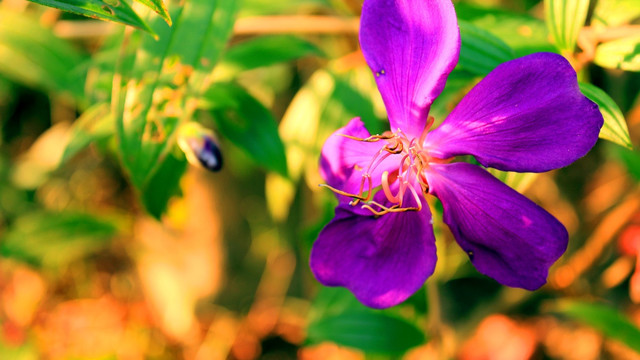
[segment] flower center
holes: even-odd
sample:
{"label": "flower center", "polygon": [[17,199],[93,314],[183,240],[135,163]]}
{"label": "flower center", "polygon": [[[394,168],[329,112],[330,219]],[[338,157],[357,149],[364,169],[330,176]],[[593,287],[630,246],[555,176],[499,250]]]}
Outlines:
{"label": "flower center", "polygon": [[[328,185],[324,185],[336,193],[352,198],[350,205],[355,206],[362,203],[362,208],[366,208],[376,215],[383,215],[389,213],[409,211],[422,211],[422,200],[420,195],[426,196],[429,190],[429,186],[424,172],[431,162],[442,162],[442,160],[434,158],[430,155],[428,149],[423,148],[425,138],[435,119],[430,116],[420,138],[410,138],[400,129],[396,132],[388,131],[380,135],[374,135],[364,139],[346,135],[342,136],[358,141],[369,142],[384,142],[383,146],[375,154],[366,167],[357,166],[356,170],[362,171],[360,188],[357,195],[336,189]],[[399,160],[397,168],[391,171],[384,171],[381,175],[380,184],[374,188],[372,178],[375,170],[388,158],[393,156]],[[390,205],[385,205],[373,200],[374,196],[381,189]],[[413,199],[410,206],[407,205],[407,199]]]}

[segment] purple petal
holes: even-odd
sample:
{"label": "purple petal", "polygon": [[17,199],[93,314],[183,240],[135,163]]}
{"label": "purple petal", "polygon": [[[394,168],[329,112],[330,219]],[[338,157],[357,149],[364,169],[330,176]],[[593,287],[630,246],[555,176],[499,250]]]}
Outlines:
{"label": "purple petal", "polygon": [[430,105],[444,87],[447,75],[451,72],[457,63],[460,45],[459,31],[456,17],[452,3],[448,0],[366,0],[363,5],[360,34],[360,43],[366,60],[376,77],[378,88],[385,103],[392,131],[400,128],[408,134],[417,137],[424,128]]}
{"label": "purple petal", "polygon": [[420,212],[391,213],[378,217],[356,215],[348,205],[339,205],[336,209],[336,217],[322,230],[311,251],[310,264],[312,271],[319,282],[327,286],[340,286],[348,288],[363,304],[375,308],[386,308],[401,303],[420,288],[426,280],[434,271],[436,260],[435,240],[431,223],[431,215],[427,206]]}
{"label": "purple petal", "polygon": [[[383,146],[385,142],[363,142],[348,138],[343,135],[367,139],[370,135],[359,118],[354,118],[344,127],[339,129],[327,139],[323,146],[320,164],[320,173],[328,185],[343,191],[355,194],[359,193],[362,181],[362,176],[369,167],[373,159]],[[391,172],[398,167],[400,160],[399,155],[389,155],[371,171],[372,188],[379,186],[382,172],[387,171]],[[384,152],[380,156],[388,154]],[[365,190],[368,190],[368,185]]]}
{"label": "purple petal", "polygon": [[444,212],[443,216],[444,222],[448,225],[460,246],[468,253],[472,262],[479,271],[505,285],[533,290],[545,284],[549,268],[566,250],[569,235],[561,223],[546,211],[522,195],[505,185],[479,166],[466,163],[453,164],[432,164],[427,174],[431,193],[438,197],[443,204]]}
{"label": "purple petal", "polygon": [[428,134],[426,142],[433,156],[444,158],[460,155],[473,155],[482,165],[508,171],[541,172],[565,166],[585,155],[596,143],[603,120],[597,105],[581,94],[573,68],[562,56],[550,53],[537,53],[504,63],[496,68],[467,94],[440,127]]}

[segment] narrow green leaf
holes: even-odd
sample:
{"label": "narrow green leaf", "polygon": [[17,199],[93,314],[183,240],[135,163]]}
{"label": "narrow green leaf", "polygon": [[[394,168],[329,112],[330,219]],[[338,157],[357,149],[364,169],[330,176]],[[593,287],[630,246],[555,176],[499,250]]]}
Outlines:
{"label": "narrow green leaf", "polygon": [[[117,71],[123,80],[115,98],[116,105],[114,113],[121,161],[134,186],[140,193],[141,200],[149,197],[143,193],[163,164],[171,150],[175,148],[176,134],[179,125],[192,119],[196,103],[205,89],[209,87],[211,71],[218,61],[232,30],[238,3],[234,0],[190,0],[181,5],[176,3],[169,11],[175,23],[171,28],[161,19],[156,17],[151,22],[151,28],[160,35],[157,41],[150,36],[135,32],[130,39],[131,61],[124,62]],[[174,194],[176,189],[157,189]]]}
{"label": "narrow green leaf", "polygon": [[161,0],[136,0],[136,1],[145,5],[161,16],[170,27],[172,25],[172,21],[169,13],[163,1]]}
{"label": "narrow green leaf", "polygon": [[607,68],[619,69],[627,71],[633,71],[640,72],[640,35],[628,37],[608,42],[601,44],[597,47],[594,62],[598,65]]}
{"label": "narrow green leaf", "polygon": [[74,98],[79,99],[83,97],[85,72],[81,70],[82,63],[86,60],[86,56],[68,42],[55,36],[51,30],[43,27],[34,19],[24,15],[0,8],[0,74],[19,83],[46,91],[71,94]]}
{"label": "narrow green leaf", "polygon": [[597,104],[604,118],[604,124],[600,133],[600,138],[608,140],[628,148],[632,148],[629,132],[624,116],[618,106],[609,95],[602,90],[593,85],[584,83],[580,83],[580,89],[582,93]]}
{"label": "narrow green leaf", "polygon": [[116,22],[121,24],[130,25],[153,34],[155,34],[150,28],[133,10],[125,0],[33,0],[29,0],[35,3],[42,5],[85,16],[98,19]]}
{"label": "narrow green leaf", "polygon": [[117,228],[111,223],[88,214],[64,212],[60,213],[39,212],[27,215],[18,219],[9,230],[3,238],[0,246],[0,250],[3,256],[17,259],[37,266],[50,267],[56,267],[63,266],[74,260],[81,258],[108,245],[108,241],[116,234]]}
{"label": "narrow green leaf", "polygon": [[238,71],[254,69],[259,67],[272,65],[297,59],[311,55],[322,56],[323,52],[317,46],[310,42],[295,36],[283,35],[275,36],[263,36],[242,42],[231,47],[227,52],[222,60],[222,64]]}
{"label": "narrow green leaf", "polygon": [[252,159],[258,164],[283,176],[287,176],[287,166],[284,146],[278,133],[277,123],[270,111],[238,85],[230,83],[217,83],[204,94],[203,100],[207,102],[221,136],[240,148]]}
{"label": "narrow green leaf", "polygon": [[72,128],[72,133],[59,164],[63,164],[92,143],[115,135],[115,129],[113,117],[111,116],[108,104],[96,104],[84,112],[75,122]]}
{"label": "narrow green leaf", "polygon": [[621,342],[640,354],[640,330],[619,311],[604,304],[574,301],[560,301],[552,309],[553,312],[557,312],[590,326],[601,332],[606,336]]}
{"label": "narrow green leaf", "polygon": [[461,45],[459,61],[458,65],[462,68],[479,75],[486,75],[497,66],[502,63],[514,59],[514,53],[512,49],[499,38],[493,35],[493,34],[466,21],[461,20],[459,23],[461,38]]}
{"label": "narrow green leaf", "polygon": [[589,6],[589,0],[544,0],[547,25],[557,47],[562,51],[573,53],[580,29],[584,26],[588,12]]}
{"label": "narrow green leaf", "polygon": [[353,311],[334,316],[325,317],[311,323],[308,328],[308,340],[314,343],[329,341],[342,345],[359,349],[369,353],[394,354],[400,354],[425,342],[425,336],[416,326],[403,319],[378,312],[360,311]]}

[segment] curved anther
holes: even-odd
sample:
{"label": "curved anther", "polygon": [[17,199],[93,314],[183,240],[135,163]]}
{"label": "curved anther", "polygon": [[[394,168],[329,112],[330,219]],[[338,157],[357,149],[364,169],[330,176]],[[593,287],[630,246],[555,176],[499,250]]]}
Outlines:
{"label": "curved anther", "polygon": [[337,134],[339,135],[353,140],[365,142],[376,142],[382,140],[386,140],[391,139],[395,136],[392,134],[374,135],[370,136],[367,138],[361,138],[345,134]]}
{"label": "curved anther", "polygon": [[[370,201],[369,203],[362,206],[362,208],[365,208],[371,211],[375,215],[379,216],[384,215],[388,213],[396,213],[408,211],[419,211],[422,209],[415,207],[403,208],[396,204],[390,207],[387,207],[374,201]],[[380,211],[375,209],[368,204],[374,205],[383,210]]]}

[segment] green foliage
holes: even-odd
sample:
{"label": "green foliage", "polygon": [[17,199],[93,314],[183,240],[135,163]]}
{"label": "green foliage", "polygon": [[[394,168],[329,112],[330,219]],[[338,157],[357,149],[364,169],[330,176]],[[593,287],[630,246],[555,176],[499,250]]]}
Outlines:
{"label": "green foliage", "polygon": [[145,5],[161,16],[166,22],[170,26],[172,25],[172,21],[170,16],[164,3],[163,0],[136,0],[136,1]]}
{"label": "green foliage", "polygon": [[329,341],[342,345],[359,349],[369,353],[396,354],[404,353],[408,350],[425,342],[424,334],[414,325],[399,317],[387,315],[381,312],[363,311],[350,311],[338,315],[328,316],[310,324],[308,328],[308,340],[314,343]]}
{"label": "green foliage", "polygon": [[602,44],[597,47],[594,62],[600,66],[607,68],[619,69],[627,71],[633,71],[640,72],[640,35],[622,38],[618,40],[610,41]]}
{"label": "green foliage", "polygon": [[593,85],[584,83],[580,83],[580,88],[584,95],[586,96],[597,104],[604,118],[604,124],[600,133],[600,137],[631,149],[632,146],[627,125],[623,115],[620,109],[610,96],[600,89]]}
{"label": "green foliage", "polygon": [[[124,63],[118,71],[122,76],[121,89],[117,98],[115,122],[121,160],[133,184],[143,199],[149,197],[150,184],[158,171],[163,167],[169,153],[175,146],[175,135],[180,124],[191,119],[197,100],[210,82],[210,73],[220,57],[234,23],[237,2],[232,0],[195,0],[172,9],[172,18],[177,19],[172,28],[157,18],[150,25],[159,36],[159,40],[137,32],[130,38],[132,49],[137,49],[131,62]],[[176,188],[162,188],[154,190],[176,193]]]}
{"label": "green foliage", "polygon": [[553,311],[571,318],[588,325],[603,333],[606,336],[621,342],[640,354],[640,329],[631,322],[621,313],[617,310],[605,304],[583,302],[566,300],[559,302],[553,307]]}
{"label": "green foliage", "polygon": [[0,251],[3,256],[20,260],[38,266],[56,268],[64,266],[72,261],[79,259],[97,251],[109,245],[109,240],[117,233],[117,228],[110,222],[105,219],[92,216],[87,214],[66,212],[59,213],[45,212],[36,212],[19,218],[7,233],[3,236],[0,245]]}
{"label": "green foliage", "polygon": [[482,75],[486,75],[497,66],[502,63],[514,59],[514,53],[512,49],[499,38],[495,36],[491,33],[466,21],[459,21],[461,37],[461,46],[458,66],[475,74]]}
{"label": "green foliage", "polygon": [[516,57],[519,57],[540,51],[557,52],[557,48],[549,42],[549,32],[545,23],[541,20],[525,14],[516,13],[497,8],[491,8],[468,4],[463,2],[456,5],[456,13],[459,19],[467,21],[478,27],[487,31],[499,38],[511,48],[515,53]]}
{"label": "green foliage", "polygon": [[108,104],[98,104],[86,110],[74,123],[71,136],[69,142],[66,146],[59,164],[63,164],[92,143],[105,139],[114,135],[115,131],[113,118],[110,113]]}
{"label": "green foliage", "polygon": [[619,26],[628,23],[636,18],[640,17],[640,3],[636,0],[597,0],[592,20],[592,24],[596,26]]}
{"label": "green foliage", "polygon": [[133,26],[148,32],[154,34],[147,24],[136,14],[128,3],[124,0],[33,0],[29,0],[38,4],[51,7],[89,17],[120,23]]}
{"label": "green foliage", "polygon": [[287,176],[286,156],[283,144],[278,134],[277,123],[271,112],[240,86],[230,83],[216,83],[203,95],[204,107],[208,108],[213,117],[219,134],[243,150],[257,165],[262,166],[283,176]]}
{"label": "green foliage", "polygon": [[235,71],[243,71],[290,61],[311,55],[322,56],[323,52],[314,44],[301,38],[294,36],[277,35],[275,36],[262,36],[236,44],[227,51],[222,61],[222,65],[232,68]]}
{"label": "green foliage", "polygon": [[34,19],[25,15],[0,8],[0,74],[20,83],[49,92],[67,93],[78,99],[83,97],[84,78],[87,72],[82,71],[81,65],[86,59],[85,55],[70,43],[55,36],[51,30],[43,27]]}

